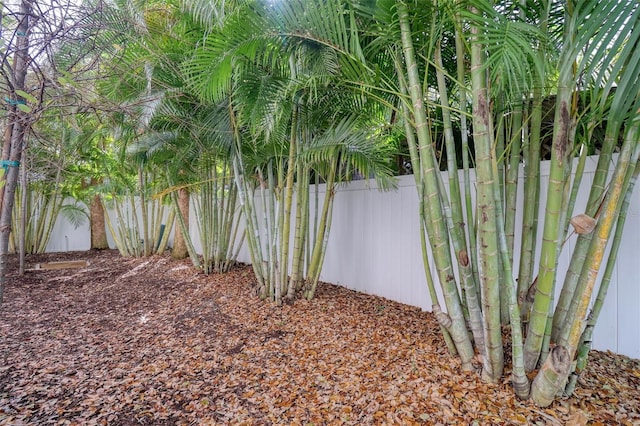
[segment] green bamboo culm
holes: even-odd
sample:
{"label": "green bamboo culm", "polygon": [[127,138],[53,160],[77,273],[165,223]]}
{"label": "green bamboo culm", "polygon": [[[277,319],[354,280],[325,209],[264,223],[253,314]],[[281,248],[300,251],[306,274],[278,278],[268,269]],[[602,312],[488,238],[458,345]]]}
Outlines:
{"label": "green bamboo culm", "polygon": [[[414,171],[414,180],[418,193],[418,202],[419,206],[418,211],[420,219],[420,233],[421,249],[423,264],[427,286],[432,305],[432,311],[437,312],[442,312],[436,288],[431,272],[431,266],[428,254],[428,245],[426,239],[426,212],[424,204],[424,180],[422,179],[419,155],[414,130],[411,126],[409,119],[411,116],[410,109],[406,102],[410,101],[408,98],[406,78],[405,78],[403,69],[399,62],[397,53],[394,58],[396,72],[399,78],[399,82],[400,92],[402,96],[400,102],[404,117],[403,121],[412,167]],[[447,329],[444,325],[439,323],[439,327],[451,356],[457,356],[457,349]],[[479,336],[483,341],[483,336],[481,330]]]}
{"label": "green bamboo culm", "polygon": [[587,318],[586,326],[580,338],[580,344],[577,351],[577,357],[574,370],[571,374],[564,391],[565,395],[569,396],[573,395],[578,379],[586,367],[589,352],[591,348],[593,332],[601,313],[615,267],[618,253],[623,237],[624,232],[624,227],[634,188],[640,173],[640,163],[637,163],[635,168],[631,177],[625,197],[615,227],[615,234],[613,238],[607,263],[592,309]]}
{"label": "green bamboo culm", "polygon": [[[640,145],[638,141],[638,124],[634,124],[628,131],[618,161],[600,218],[596,227],[587,253],[585,266],[579,280],[579,296],[571,305],[567,315],[567,323],[560,337],[559,341],[545,361],[532,385],[532,398],[538,405],[543,406],[549,405],[554,399],[556,394],[566,386],[571,367],[571,363],[577,350],[584,327],[585,317],[610,235],[624,201],[624,195],[628,188],[630,180],[630,172],[634,170],[640,153]],[[550,356],[555,354],[560,356]]]}
{"label": "green bamboo culm", "polygon": [[443,291],[449,320],[447,328],[455,344],[464,369],[472,369],[471,362],[474,352],[466,326],[452,267],[451,254],[448,238],[448,234],[440,200],[438,181],[436,175],[439,171],[434,161],[434,157],[425,110],[422,98],[422,91],[416,63],[408,12],[406,3],[396,0],[396,6],[400,28],[408,85],[408,92],[412,100],[415,129],[419,146],[421,174],[425,187],[424,197],[426,210],[425,215],[428,219],[427,226],[429,241]]}
{"label": "green bamboo culm", "polygon": [[[204,158],[198,172],[199,183],[193,186],[194,190],[193,204],[195,208],[195,215],[202,252],[202,262],[196,261],[191,254],[192,260],[197,267],[202,268],[205,274],[227,272],[236,262],[235,252],[239,249],[242,243],[242,238],[238,234],[240,215],[238,211],[238,188],[234,183],[228,158]],[[186,239],[188,251],[194,248],[190,238]]]}
{"label": "green bamboo culm", "polygon": [[471,74],[473,109],[473,125],[476,160],[478,228],[480,251],[480,283],[482,291],[482,303],[485,326],[485,353],[482,376],[487,382],[497,383],[502,375],[504,366],[504,354],[502,340],[500,294],[500,272],[496,217],[499,212],[496,208],[495,189],[498,183],[493,172],[497,167],[497,158],[491,135],[489,98],[485,82],[486,78],[484,65],[483,45],[476,39],[479,29],[475,26],[471,26],[471,33],[474,38],[471,47]]}
{"label": "green bamboo culm", "polygon": [[552,298],[555,286],[557,259],[561,243],[560,238],[563,215],[563,202],[568,154],[571,150],[568,146],[571,127],[571,113],[570,108],[573,91],[572,85],[573,79],[573,61],[561,68],[556,101],[556,107],[548,189],[547,194],[546,210],[543,232],[543,239],[536,290],[529,321],[529,326],[524,351],[526,371],[531,371],[535,369],[539,359],[551,306]]}
{"label": "green bamboo culm", "polygon": [[[441,54],[441,46],[438,42],[434,52],[437,81],[440,97],[440,102],[443,117],[449,186],[450,204],[445,200],[446,192],[443,188],[440,192],[442,196],[441,201],[445,207],[445,214],[451,220],[448,227],[457,261],[459,275],[461,280],[462,298],[463,305],[468,313],[466,320],[468,321],[474,338],[474,344],[480,353],[484,353],[485,347],[482,319],[482,313],[478,294],[466,239],[464,231],[465,223],[463,216],[463,205],[458,176],[458,169],[456,161],[456,152],[450,108],[449,104]],[[446,214],[447,210],[451,212],[450,216]]]}

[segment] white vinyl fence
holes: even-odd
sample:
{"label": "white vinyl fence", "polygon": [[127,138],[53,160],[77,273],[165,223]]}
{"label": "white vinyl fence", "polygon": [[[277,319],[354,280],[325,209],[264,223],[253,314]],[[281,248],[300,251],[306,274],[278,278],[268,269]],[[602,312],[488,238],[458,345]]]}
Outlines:
{"label": "white vinyl fence", "polygon": [[[413,176],[398,177],[398,189],[387,192],[378,192],[373,181],[356,181],[339,189],[335,197],[333,221],[321,280],[362,292],[376,295],[429,310],[432,304],[427,289],[420,245],[417,196]],[[612,278],[607,300],[594,334],[594,349],[607,350],[640,359],[640,192],[636,190],[629,213],[615,273]],[[49,251],[85,250],[89,248],[88,226],[75,230],[60,219],[48,248]],[[588,189],[598,157],[590,157],[583,181],[583,189],[579,194],[575,214],[581,213],[588,198]],[[574,236],[568,240],[559,260],[559,287],[562,283],[575,241]],[[540,202],[540,214],[544,214],[545,196],[549,167],[548,163],[542,163],[542,192]],[[244,247],[239,259],[247,263],[250,259]],[[320,200],[325,188],[320,185]],[[520,242],[516,239],[516,249]]]}

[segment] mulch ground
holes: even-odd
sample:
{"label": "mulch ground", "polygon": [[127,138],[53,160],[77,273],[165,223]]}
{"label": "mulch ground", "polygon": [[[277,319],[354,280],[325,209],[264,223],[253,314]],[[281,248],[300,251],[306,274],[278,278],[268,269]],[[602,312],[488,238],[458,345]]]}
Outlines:
{"label": "mulch ground", "polygon": [[173,261],[166,257],[122,258],[114,251],[33,255],[27,258],[28,265],[55,260],[88,260],[91,264],[84,269],[34,270],[17,277],[17,259],[11,258],[11,271],[0,313],[0,424],[13,425],[204,425],[208,424],[295,425],[361,425],[376,424],[479,425],[536,424],[543,425],[640,424],[640,361],[594,350],[574,397],[560,400],[546,410],[514,398],[508,379],[498,385],[483,384],[476,373],[463,373],[458,362],[448,356],[433,316],[413,307],[322,283],[315,299],[278,307],[258,300],[251,291],[252,269],[242,266],[227,274],[207,276],[197,273],[188,263]]}

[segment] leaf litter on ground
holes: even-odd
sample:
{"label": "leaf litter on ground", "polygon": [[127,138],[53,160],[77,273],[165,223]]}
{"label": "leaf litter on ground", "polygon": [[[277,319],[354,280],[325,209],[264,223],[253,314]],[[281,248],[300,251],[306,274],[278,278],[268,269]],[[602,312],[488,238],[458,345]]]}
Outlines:
{"label": "leaf litter on ground", "polygon": [[593,351],[573,398],[561,398],[546,410],[514,397],[508,377],[499,385],[484,384],[476,372],[463,372],[457,359],[449,357],[433,315],[418,308],[323,283],[313,301],[300,300],[279,307],[256,298],[251,285],[253,278],[251,267],[239,266],[229,273],[203,276],[185,261],[173,261],[169,257],[125,258],[110,250],[28,256],[28,263],[82,259],[90,263],[82,269],[28,271],[22,278],[16,274],[18,260],[11,257],[9,280],[0,314],[0,425],[349,425],[449,425],[453,424],[478,425],[640,425],[640,361],[606,352]]}

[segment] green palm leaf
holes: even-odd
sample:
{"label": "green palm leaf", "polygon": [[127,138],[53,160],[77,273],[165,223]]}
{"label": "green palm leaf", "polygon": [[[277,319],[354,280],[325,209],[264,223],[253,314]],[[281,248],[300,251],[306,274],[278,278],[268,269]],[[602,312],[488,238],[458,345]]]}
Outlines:
{"label": "green palm leaf", "polygon": [[394,149],[392,145],[388,144],[382,136],[368,128],[361,128],[358,122],[362,117],[350,116],[328,128],[308,145],[300,155],[301,159],[309,163],[323,175],[327,173],[333,163],[338,158],[342,173],[342,181],[350,181],[354,173],[365,177],[374,176],[379,188],[385,190],[394,188],[396,184],[389,160]]}

